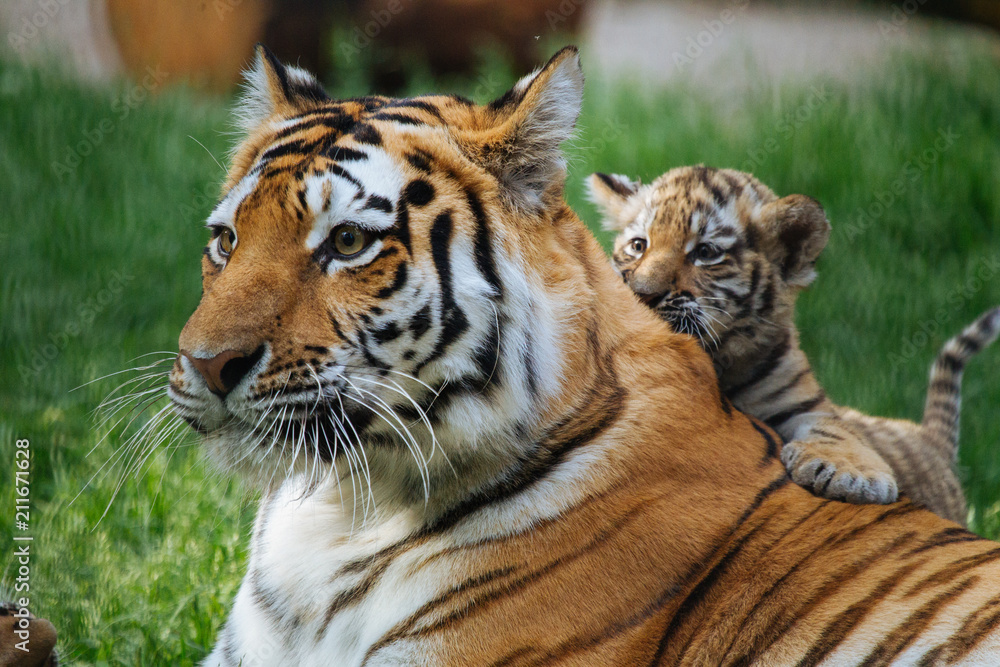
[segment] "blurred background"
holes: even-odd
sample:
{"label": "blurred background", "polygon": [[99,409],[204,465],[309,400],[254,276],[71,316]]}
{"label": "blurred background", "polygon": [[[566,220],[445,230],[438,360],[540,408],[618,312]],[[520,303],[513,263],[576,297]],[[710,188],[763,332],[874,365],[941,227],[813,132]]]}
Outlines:
{"label": "blurred background", "polygon": [[[13,463],[15,439],[30,439],[32,455],[32,610],[54,621],[69,665],[196,664],[214,641],[244,569],[255,495],[204,465],[195,442],[183,430],[141,433],[166,406],[161,391],[179,331],[199,300],[203,222],[217,199],[234,133],[230,110],[240,74],[258,40],[321,77],[332,95],[459,93],[487,103],[566,43],[579,44],[588,80],[577,137],[568,145],[567,199],[607,248],[610,240],[583,194],[583,179],[596,169],[652,179],[673,166],[702,163],[751,171],[780,194],[804,193],[823,203],[835,231],[819,263],[819,280],[800,298],[798,316],[803,344],[825,389],[836,401],[878,415],[920,420],[930,364],[944,341],[1000,299],[1000,7],[994,0],[805,1],[449,0],[2,0],[0,15],[0,461]],[[970,501],[970,526],[980,534],[1000,539],[1000,345],[972,360],[964,382],[960,474]],[[13,517],[13,464],[0,472],[0,517]],[[0,548],[0,597],[10,598],[15,562]],[[107,396],[120,411],[108,422],[95,409]],[[0,520],[0,543],[10,544],[14,528]]]}

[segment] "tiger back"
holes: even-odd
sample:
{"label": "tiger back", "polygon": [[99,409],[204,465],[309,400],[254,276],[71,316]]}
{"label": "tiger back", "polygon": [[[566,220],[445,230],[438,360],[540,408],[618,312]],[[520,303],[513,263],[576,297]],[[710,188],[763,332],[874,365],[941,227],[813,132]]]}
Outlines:
{"label": "tiger back", "polygon": [[566,49],[499,99],[483,107],[455,97],[329,99],[313,78],[259,50],[243,109],[246,137],[236,153],[222,199],[208,220],[214,234],[202,259],[204,294],[182,333],[169,395],[220,465],[259,483],[262,493],[243,582],[207,665],[484,665],[791,664],[811,657],[902,659],[917,652],[951,662],[1000,657],[997,617],[1000,545],[980,539],[912,505],[856,506],[821,500],[787,480],[774,433],[733,409],[718,391],[711,360],[688,336],[676,335],[620,282],[593,237],[563,201],[564,165],[559,146],[569,136],[580,108],[583,80],[575,49]]}

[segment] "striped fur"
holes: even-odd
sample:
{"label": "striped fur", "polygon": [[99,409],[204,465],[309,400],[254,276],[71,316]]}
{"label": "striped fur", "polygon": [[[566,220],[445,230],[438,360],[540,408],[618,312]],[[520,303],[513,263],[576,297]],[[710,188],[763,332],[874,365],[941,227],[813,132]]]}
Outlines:
{"label": "striped fur", "polygon": [[1000,655],[996,592],[1000,581],[1000,545],[980,540],[914,505],[852,506],[824,501],[788,482],[772,432],[731,408],[718,391],[710,359],[690,337],[675,335],[620,282],[593,238],[561,198],[564,179],[559,143],[570,133],[581,101],[582,78],[575,49],[567,49],[492,105],[479,107],[454,97],[327,101],[317,86],[261,52],[252,80],[254,126],[235,154],[226,191],[208,223],[217,230],[203,260],[204,297],[184,329],[170,389],[177,410],[200,431],[214,459],[261,482],[263,489],[245,577],[207,665],[521,665],[781,664],[823,654],[856,662],[868,654],[891,658],[920,653],[954,661]]}
{"label": "striped fur", "polygon": [[589,181],[591,196],[604,213],[607,226],[621,232],[615,243],[613,263],[634,291],[680,332],[694,334],[713,356],[722,389],[738,408],[766,422],[787,440],[782,455],[794,480],[825,497],[856,502],[888,503],[896,500],[898,490],[944,517],[965,524],[966,502],[954,470],[957,454],[961,372],[969,358],[995,339],[1000,328],[998,310],[991,311],[945,345],[933,367],[923,424],[871,417],[829,401],[799,346],[793,318],[796,295],[815,278],[813,266],[829,235],[829,223],[817,202],[797,194],[781,199],[749,174],[726,169],[687,167],[672,170],[647,186],[618,175],[594,174]]}

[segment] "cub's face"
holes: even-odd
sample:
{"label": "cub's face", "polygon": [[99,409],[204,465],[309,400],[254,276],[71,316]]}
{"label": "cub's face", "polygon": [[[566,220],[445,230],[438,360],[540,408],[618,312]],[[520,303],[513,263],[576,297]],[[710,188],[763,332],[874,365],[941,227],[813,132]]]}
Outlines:
{"label": "cub's face", "polygon": [[798,195],[778,199],[772,191],[747,173],[698,166],[673,169],[646,186],[619,175],[593,174],[588,181],[591,197],[604,214],[605,227],[620,232],[614,243],[613,264],[639,298],[668,321],[676,331],[696,336],[718,361],[721,356],[736,356],[765,346],[792,326],[792,308],[797,291],[812,282],[814,262],[828,239],[829,225],[821,208],[814,200]]}
{"label": "cub's face", "polygon": [[[514,251],[531,229],[518,221],[539,213],[561,173],[557,144],[571,132],[579,100],[564,104],[566,90],[578,94],[582,83],[575,51],[567,50],[490,107],[478,107],[464,99],[439,96],[398,100],[376,97],[332,102],[308,73],[283,66],[261,48],[243,108],[248,136],[237,150],[224,195],[207,222],[212,235],[202,257],[203,298],[181,333],[169,390],[176,412],[200,432],[215,459],[266,481],[295,470],[313,473],[329,463],[369,474],[372,458],[402,452],[417,464],[400,472],[414,477],[411,486],[427,486],[428,463],[446,431],[464,418],[489,423],[492,402],[513,421],[533,407],[525,395],[536,378],[523,378],[518,367],[502,364],[500,333],[507,323],[505,304],[527,299],[532,289]],[[504,343],[522,347],[521,331],[510,325]],[[546,130],[535,144],[524,124]],[[509,156],[525,154],[534,158],[530,169]]]}

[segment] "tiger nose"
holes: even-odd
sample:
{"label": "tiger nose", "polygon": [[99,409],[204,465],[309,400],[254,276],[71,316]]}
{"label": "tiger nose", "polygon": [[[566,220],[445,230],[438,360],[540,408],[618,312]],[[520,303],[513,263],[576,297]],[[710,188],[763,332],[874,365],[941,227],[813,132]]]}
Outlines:
{"label": "tiger nose", "polygon": [[227,350],[209,358],[199,358],[189,351],[181,350],[181,354],[189,360],[203,378],[211,392],[224,399],[240,382],[250,371],[262,357],[265,349],[262,345],[255,350],[249,353],[237,350]]}

